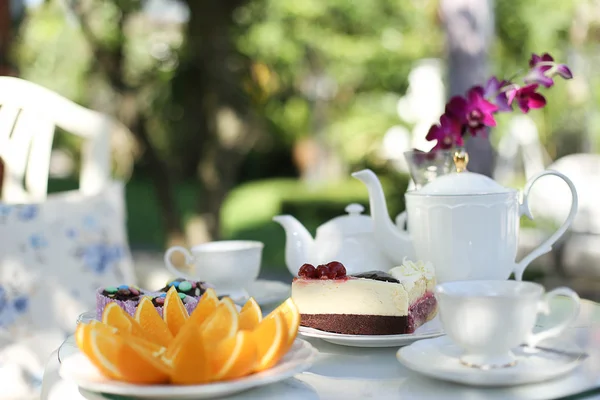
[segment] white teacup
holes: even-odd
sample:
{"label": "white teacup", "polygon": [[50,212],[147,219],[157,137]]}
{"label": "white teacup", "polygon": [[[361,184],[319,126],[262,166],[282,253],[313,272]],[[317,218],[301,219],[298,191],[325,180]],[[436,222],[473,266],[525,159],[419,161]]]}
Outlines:
{"label": "white teacup", "polygon": [[[579,296],[571,289],[563,287],[555,289],[545,294],[543,286],[530,282],[490,280],[492,281],[459,281],[442,283],[436,286],[435,293],[439,307],[440,318],[445,332],[455,344],[465,350],[460,360],[465,365],[486,369],[513,366],[517,361],[511,350],[523,344],[534,346],[541,341],[561,334],[578,316],[580,305]],[[557,325],[537,333],[533,333],[538,313],[549,314],[551,299],[560,295],[569,297],[574,304],[573,310]]]}
{"label": "white teacup", "polygon": [[[262,252],[264,246],[263,242],[253,241],[232,240],[209,242],[192,247],[191,251],[181,246],[175,246],[168,249],[165,254],[164,259],[166,267],[173,275],[191,280],[204,281],[214,285],[219,292],[225,293],[242,290],[257,279],[260,271]],[[180,270],[171,263],[171,255],[176,252],[181,252],[185,257],[186,264],[193,266],[192,273]]]}

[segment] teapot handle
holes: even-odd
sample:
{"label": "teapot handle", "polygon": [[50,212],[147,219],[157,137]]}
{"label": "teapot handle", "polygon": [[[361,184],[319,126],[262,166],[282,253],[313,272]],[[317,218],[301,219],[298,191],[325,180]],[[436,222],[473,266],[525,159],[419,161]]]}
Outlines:
{"label": "teapot handle", "polygon": [[550,170],[546,170],[539,173],[530,179],[527,183],[523,192],[523,199],[519,209],[519,216],[526,215],[530,220],[534,220],[529,207],[528,198],[530,190],[537,180],[543,176],[548,175],[554,175],[566,182],[570,190],[572,198],[572,202],[570,211],[565,221],[559,229],[535,249],[516,264],[514,272],[516,280],[521,281],[522,277],[524,271],[531,262],[538,257],[551,251],[553,244],[563,235],[573,222],[578,208],[578,198],[575,186],[569,178],[559,172]]}
{"label": "teapot handle", "polygon": [[407,221],[407,213],[408,212],[404,211],[403,212],[397,215],[395,221],[396,227],[401,231],[407,231],[408,227],[405,228]]}

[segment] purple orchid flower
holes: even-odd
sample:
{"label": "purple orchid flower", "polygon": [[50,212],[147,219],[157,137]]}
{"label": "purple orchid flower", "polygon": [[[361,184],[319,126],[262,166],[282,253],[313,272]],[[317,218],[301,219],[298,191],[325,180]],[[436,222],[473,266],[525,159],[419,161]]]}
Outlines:
{"label": "purple orchid flower", "polygon": [[445,110],[445,114],[453,117],[454,119],[462,121],[464,120],[464,111],[466,107],[467,101],[464,97],[460,96],[453,96],[446,105]]}
{"label": "purple orchid flower", "polygon": [[494,76],[487,81],[484,90],[484,98],[492,101],[498,107],[498,111],[505,112],[512,111],[512,107],[509,105],[506,93],[503,89],[511,83],[504,80],[500,81]]}
{"label": "purple orchid flower", "polygon": [[558,75],[565,79],[570,79],[574,76],[566,64],[559,64],[555,62],[553,57],[549,53],[545,53],[542,55],[532,54],[529,64],[531,69],[527,75],[524,78],[525,83],[536,83],[542,85],[547,88],[551,87],[554,83],[553,76]]}
{"label": "purple orchid flower", "polygon": [[537,92],[540,85],[548,88],[554,85],[554,77],[558,75],[565,79],[570,79],[574,76],[566,64],[558,64],[548,52],[540,55],[532,54],[529,64],[530,69],[524,78],[526,84],[522,87],[513,83],[513,79],[501,81],[495,77],[491,77],[484,86],[475,86],[470,89],[465,96],[453,96],[446,105],[445,112],[438,124],[433,125],[426,136],[427,140],[437,140],[436,144],[432,151],[452,148],[456,146],[463,146],[467,132],[474,136],[487,133],[486,127],[496,127],[495,113],[513,111],[512,103],[516,101],[519,108],[523,113],[528,113],[532,109],[542,108],[547,104],[544,96]]}
{"label": "purple orchid flower", "polygon": [[439,124],[434,124],[430,129],[426,137],[428,141],[438,140],[434,148],[435,150],[442,149],[449,149],[455,146],[462,146],[464,143],[461,134],[461,124],[450,115],[445,114],[441,116]]}
{"label": "purple orchid flower", "polygon": [[497,125],[492,113],[498,112],[499,107],[484,99],[484,90],[481,86],[477,86],[470,89],[466,99],[457,95],[451,99],[447,106],[447,112],[466,126],[471,135],[475,136],[483,130],[487,126],[492,127]]}
{"label": "purple orchid flower", "polygon": [[518,88],[513,89],[508,91],[507,96],[510,105],[515,99],[519,107],[523,113],[527,113],[531,109],[536,109],[544,107],[546,104],[546,100],[542,94],[535,92],[539,86],[538,84],[531,84]]}

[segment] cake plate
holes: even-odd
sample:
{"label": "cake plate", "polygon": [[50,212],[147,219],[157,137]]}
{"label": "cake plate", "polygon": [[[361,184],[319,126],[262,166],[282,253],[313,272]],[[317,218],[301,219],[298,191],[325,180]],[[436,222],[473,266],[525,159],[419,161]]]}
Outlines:
{"label": "cake plate", "polygon": [[408,345],[418,340],[435,338],[444,335],[441,323],[438,315],[434,319],[417,328],[413,334],[379,335],[356,335],[340,334],[323,331],[317,329],[300,326],[299,332],[303,337],[317,338],[338,345],[354,347],[367,347],[371,348],[378,347],[398,347]]}
{"label": "cake plate", "polygon": [[94,393],[108,394],[147,399],[168,399],[172,400],[187,399],[211,399],[218,397],[226,396],[287,379],[310,368],[317,354],[317,350],[308,342],[297,338],[289,352],[275,367],[236,380],[197,385],[138,385],[115,381],[105,377],[95,368],[83,353],[79,352],[71,355],[63,361],[60,370],[61,377],[78,385],[80,389]]}

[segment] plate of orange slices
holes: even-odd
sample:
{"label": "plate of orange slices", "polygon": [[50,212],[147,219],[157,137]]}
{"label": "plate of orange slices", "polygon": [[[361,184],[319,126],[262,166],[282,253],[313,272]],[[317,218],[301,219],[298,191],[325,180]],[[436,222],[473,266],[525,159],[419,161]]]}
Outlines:
{"label": "plate of orange slices", "polygon": [[229,395],[249,389],[283,380],[310,368],[317,352],[308,342],[296,338],[300,320],[299,312],[291,299],[287,300],[264,318],[260,306],[251,297],[239,311],[229,296],[219,299],[213,289],[208,289],[201,298],[195,310],[189,316],[176,291],[173,287],[167,294],[161,318],[150,299],[143,298],[132,317],[115,303],[108,304],[103,313],[102,320],[79,324],[75,333],[75,339],[79,352],[63,360],[60,371],[62,377],[89,391],[141,398],[198,399]]}

